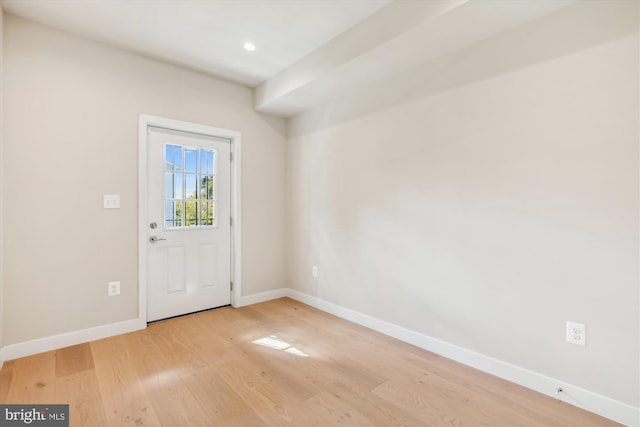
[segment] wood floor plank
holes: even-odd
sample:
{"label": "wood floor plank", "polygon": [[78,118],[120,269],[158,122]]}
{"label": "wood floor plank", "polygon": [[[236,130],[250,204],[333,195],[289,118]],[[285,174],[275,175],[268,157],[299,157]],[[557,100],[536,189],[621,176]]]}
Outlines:
{"label": "wood floor plank", "polygon": [[171,333],[175,338],[189,349],[193,353],[193,357],[197,360],[194,366],[195,369],[201,369],[201,362],[210,365],[210,361],[214,359],[228,348],[234,345],[234,342],[224,338],[214,331],[224,326],[219,320],[219,316],[213,318],[206,316],[207,312],[172,319],[168,322],[161,322],[171,325]]}
{"label": "wood floor plank", "polygon": [[346,388],[368,393],[379,385],[388,380],[388,378],[350,359],[346,358],[339,361],[331,359],[320,359],[308,358],[293,361],[296,372],[304,372],[307,378],[323,390],[331,390],[336,386],[342,385]]}
{"label": "wood floor plank", "polygon": [[172,365],[172,358],[165,355],[156,343],[153,331],[142,334],[127,334],[122,336],[125,341],[129,351],[137,357],[132,358],[133,369],[138,373],[143,384],[147,395],[162,426],[195,425],[208,425],[208,418],[205,412],[181,378],[188,373],[193,371],[191,363]]}
{"label": "wood floor plank", "polygon": [[70,425],[77,426],[95,427],[106,426],[107,422],[105,414],[101,391],[98,383],[98,379],[94,370],[85,370],[80,372],[62,377],[56,379],[56,396],[57,402],[63,402],[69,404],[69,411]]}
{"label": "wood floor plank", "polygon": [[[328,392],[323,392],[304,402],[301,409],[309,419],[314,421],[309,424],[322,426],[327,425],[364,426],[370,426],[375,424],[367,413],[362,413],[340,397]],[[415,424],[416,426],[423,424]]]}
{"label": "wood floor plank", "polygon": [[429,426],[446,426],[451,425],[473,427],[477,425],[492,426],[537,426],[541,424],[526,418],[521,414],[515,413],[508,408],[499,408],[497,403],[480,394],[469,394],[451,384],[434,384],[427,382],[423,384],[410,383],[400,380],[391,380],[374,389],[374,393],[404,411],[427,421]]}
{"label": "wood floor plank", "polygon": [[56,400],[55,367],[55,352],[51,351],[19,359],[14,361],[12,382],[7,395],[5,403],[16,404],[30,403],[34,404],[65,403]]}
{"label": "wood floor plank", "polygon": [[236,309],[229,307],[205,313],[211,318],[215,318],[210,331],[229,342],[233,344],[240,342],[250,342],[263,336],[271,334],[273,329],[272,325],[272,321],[261,317],[252,306]]}
{"label": "wood floor plank", "polygon": [[145,330],[6,362],[0,372],[0,403],[69,403],[71,412],[71,426],[257,426],[377,426],[612,427],[618,424],[533,391],[404,343],[287,298],[236,309],[228,307],[154,323]]}
{"label": "wood floor plank", "polygon": [[190,372],[202,369],[208,365],[192,348],[190,341],[184,339],[184,336],[176,332],[178,328],[174,327],[173,322],[158,322],[148,326],[148,335],[151,337],[167,364],[171,365],[172,369],[182,372]]}
{"label": "wood floor plank", "polygon": [[[99,383],[102,396],[107,425],[115,427],[123,426],[153,426],[161,424],[146,393],[146,388],[138,372],[133,369],[134,364],[132,358],[137,356],[128,351],[123,335],[107,339],[99,340],[91,343],[96,373],[99,379]],[[141,334],[137,332],[133,334]]]}
{"label": "wood floor plank", "polygon": [[91,347],[89,343],[85,343],[60,349],[56,351],[56,377],[62,377],[93,369],[93,359],[91,351]]}
{"label": "wood floor plank", "polygon": [[251,347],[247,346],[236,346],[219,359],[216,364],[217,371],[224,376],[227,369],[242,372],[246,385],[281,402],[290,402],[296,404],[320,392],[319,388],[314,384],[297,375],[299,373],[290,369],[292,363],[298,356],[267,350],[274,350],[258,346]]}
{"label": "wood floor plank", "polygon": [[370,393],[363,393],[345,386],[344,384],[335,384],[331,390],[315,396],[302,404],[306,412],[312,412],[314,407],[317,414],[319,410],[326,415],[324,425],[336,425],[341,424],[371,426],[429,426],[423,420],[408,412],[401,411],[392,404]]}
{"label": "wood floor plank", "polygon": [[248,426],[254,426],[256,427],[267,426],[242,398],[217,374],[213,368],[206,368],[202,370],[194,372],[185,378],[185,382],[209,417],[210,421],[210,425],[219,425],[243,427]]}
{"label": "wood floor plank", "polygon": [[13,381],[13,375],[14,371],[15,361],[11,360],[13,361],[8,361],[3,364],[2,370],[0,370],[0,402],[6,402],[10,387]]}

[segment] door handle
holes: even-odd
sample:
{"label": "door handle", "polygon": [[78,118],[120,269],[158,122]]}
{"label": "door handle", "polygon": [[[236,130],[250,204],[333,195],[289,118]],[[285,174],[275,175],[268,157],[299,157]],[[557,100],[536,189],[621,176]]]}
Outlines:
{"label": "door handle", "polygon": [[155,242],[165,240],[167,239],[160,237],[156,236],[153,236],[149,237],[149,239],[150,242]]}

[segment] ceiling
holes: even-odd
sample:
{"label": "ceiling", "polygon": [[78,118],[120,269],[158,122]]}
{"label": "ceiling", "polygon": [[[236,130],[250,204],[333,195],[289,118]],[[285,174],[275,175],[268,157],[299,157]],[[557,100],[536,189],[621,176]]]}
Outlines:
{"label": "ceiling", "polygon": [[[388,0],[1,0],[0,4],[7,12],[66,31],[200,71],[251,87],[256,86],[392,1]],[[258,49],[249,53],[242,48],[245,41],[252,41]]]}
{"label": "ceiling", "polygon": [[[390,76],[432,61],[570,5],[577,0],[180,0],[0,0],[3,9],[7,12],[79,35],[255,88],[255,108],[259,111],[289,117],[349,92],[361,92]],[[249,40],[256,45],[256,51],[248,52],[242,47]]]}

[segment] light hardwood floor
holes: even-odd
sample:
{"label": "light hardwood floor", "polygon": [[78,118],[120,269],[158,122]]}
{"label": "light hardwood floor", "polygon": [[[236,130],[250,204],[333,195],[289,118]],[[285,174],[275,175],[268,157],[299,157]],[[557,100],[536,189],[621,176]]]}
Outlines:
{"label": "light hardwood floor", "polygon": [[238,309],[224,308],[152,324],[145,330],[6,362],[0,373],[0,403],[70,403],[71,426],[330,426],[334,425],[421,426],[613,426],[618,424],[529,390],[353,324],[289,299],[285,298]]}

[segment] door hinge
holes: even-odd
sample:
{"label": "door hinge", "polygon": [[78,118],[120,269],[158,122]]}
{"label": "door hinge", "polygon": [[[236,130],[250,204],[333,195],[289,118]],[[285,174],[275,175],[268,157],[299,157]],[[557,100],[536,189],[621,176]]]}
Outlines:
{"label": "door hinge", "polygon": [[230,285],[230,289],[232,292],[233,288],[233,283],[231,280]]}
{"label": "door hinge", "polygon": [[230,217],[230,226],[233,226],[233,217]]}

